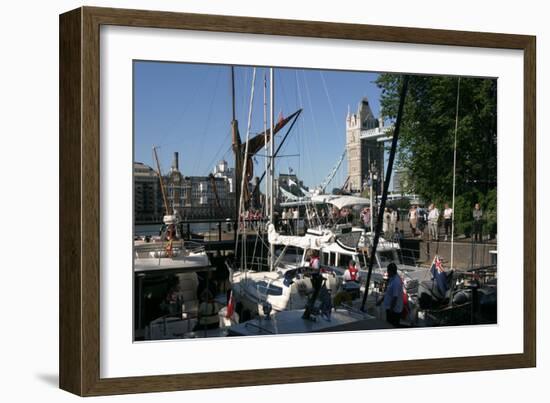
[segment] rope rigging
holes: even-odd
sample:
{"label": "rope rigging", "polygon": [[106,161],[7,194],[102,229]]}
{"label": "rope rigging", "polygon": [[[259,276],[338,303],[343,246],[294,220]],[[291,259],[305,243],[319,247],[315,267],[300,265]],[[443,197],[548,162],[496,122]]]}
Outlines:
{"label": "rope rigging", "polygon": [[451,270],[453,269],[454,257],[454,236],[455,208],[455,201],[456,179],[456,172],[457,150],[457,139],[458,123],[459,111],[460,89],[460,77],[458,77],[457,90],[457,95],[456,110],[455,119],[454,142],[453,169],[453,179],[452,202],[452,210],[451,233]]}
{"label": "rope rigging", "polygon": [[[245,156],[248,155],[250,132],[252,115],[254,95],[254,91],[256,75],[256,68],[253,69],[252,86],[249,107],[248,119],[246,139],[245,146]],[[240,223],[241,219],[240,218],[243,211],[244,191],[245,182],[245,178],[247,175],[246,168],[248,160],[244,157],[243,162],[241,182],[241,188],[240,196],[238,214],[237,221]],[[235,255],[237,255],[238,236],[240,231],[240,224],[239,224],[237,229],[237,233],[235,251]],[[244,251],[245,241],[243,236],[243,253]],[[246,271],[246,269],[246,258],[244,267]],[[245,253],[241,254],[245,257]]]}

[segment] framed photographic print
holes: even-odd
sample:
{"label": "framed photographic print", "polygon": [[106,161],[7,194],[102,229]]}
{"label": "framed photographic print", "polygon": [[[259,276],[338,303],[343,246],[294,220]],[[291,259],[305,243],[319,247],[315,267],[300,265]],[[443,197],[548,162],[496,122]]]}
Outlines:
{"label": "framed photographic print", "polygon": [[83,7],[60,15],[60,387],[83,396],[530,367],[536,365],[535,242],[535,38],[531,36]]}

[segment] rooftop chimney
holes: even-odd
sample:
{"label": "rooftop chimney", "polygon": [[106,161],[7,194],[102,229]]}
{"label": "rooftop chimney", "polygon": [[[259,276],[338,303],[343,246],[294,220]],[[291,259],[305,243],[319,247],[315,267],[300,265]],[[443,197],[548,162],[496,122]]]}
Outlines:
{"label": "rooftop chimney", "polygon": [[175,170],[179,170],[179,154],[178,152],[174,152],[172,165],[172,169]]}

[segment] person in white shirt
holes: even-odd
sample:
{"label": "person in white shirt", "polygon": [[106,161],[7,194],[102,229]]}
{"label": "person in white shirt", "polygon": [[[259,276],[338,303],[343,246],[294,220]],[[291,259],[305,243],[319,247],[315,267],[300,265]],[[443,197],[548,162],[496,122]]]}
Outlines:
{"label": "person in white shirt", "polygon": [[398,213],[396,209],[390,208],[390,233],[392,234],[391,238],[394,238],[395,233],[398,231],[397,226],[398,217]]}
{"label": "person in white shirt", "polygon": [[310,222],[310,225],[313,225],[314,221],[316,218],[316,212],[313,208],[312,210],[309,210],[309,216],[308,218]]}
{"label": "person in white shirt", "polygon": [[299,213],[298,208],[295,208],[292,213],[293,229],[293,233],[296,234],[297,234],[298,229],[298,225]]}
{"label": "person in white shirt", "polygon": [[282,230],[285,232],[289,231],[288,230],[288,225],[287,221],[288,217],[288,212],[286,208],[284,209],[283,210],[281,216],[282,226]]}
{"label": "person in white shirt", "polygon": [[443,216],[444,220],[445,236],[445,241],[447,241],[450,231],[452,231],[452,216],[453,212],[452,207],[451,209],[447,203],[444,206],[444,212]]}
{"label": "person in white shirt", "polygon": [[429,235],[430,239],[437,241],[438,241],[438,226],[439,212],[438,210],[433,203],[429,205],[428,221],[428,225]]}
{"label": "person in white shirt", "polygon": [[480,203],[476,203],[474,207],[474,209],[472,213],[474,221],[473,222],[473,237],[474,235],[475,242],[481,242],[482,240],[482,234],[483,216],[483,212],[480,207]]}
{"label": "person in white shirt", "polygon": [[383,226],[382,230],[385,236],[388,237],[390,234],[390,227],[391,215],[387,208],[385,208],[383,215]]}

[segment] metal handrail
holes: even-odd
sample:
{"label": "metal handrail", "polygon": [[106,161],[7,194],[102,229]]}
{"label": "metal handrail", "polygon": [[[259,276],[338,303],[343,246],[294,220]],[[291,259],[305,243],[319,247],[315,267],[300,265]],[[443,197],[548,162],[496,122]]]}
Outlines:
{"label": "metal handrail", "polygon": [[[187,323],[187,331],[191,333],[190,323],[192,319],[197,319],[199,315],[192,314],[192,312],[182,311],[180,312],[163,315],[149,322],[146,328],[149,336],[149,340],[152,340],[152,328],[151,324],[158,321],[162,320],[163,328],[163,336],[167,336],[167,319],[171,317],[178,318],[178,319]],[[184,314],[190,315],[187,317],[183,317]]]}

